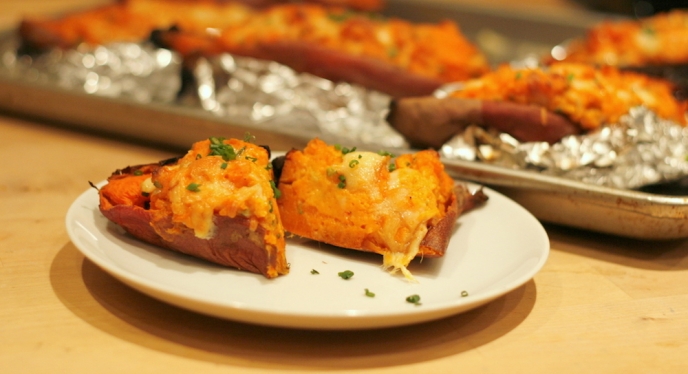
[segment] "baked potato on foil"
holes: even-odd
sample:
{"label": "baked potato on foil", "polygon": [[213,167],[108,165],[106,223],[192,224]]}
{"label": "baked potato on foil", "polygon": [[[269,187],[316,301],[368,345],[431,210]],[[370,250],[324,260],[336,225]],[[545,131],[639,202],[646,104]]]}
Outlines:
{"label": "baked potato on foil", "polygon": [[393,103],[387,118],[389,123],[417,147],[438,147],[469,125],[476,124],[510,134],[520,142],[535,142],[540,141],[555,143],[568,135],[589,133],[607,125],[614,125],[634,107],[644,106],[655,112],[660,117],[685,126],[688,101],[675,96],[675,85],[668,81],[638,73],[620,70],[611,66],[597,67],[588,64],[559,62],[545,67],[522,68],[505,65],[476,79],[469,80],[459,85],[445,97],[400,98]]}

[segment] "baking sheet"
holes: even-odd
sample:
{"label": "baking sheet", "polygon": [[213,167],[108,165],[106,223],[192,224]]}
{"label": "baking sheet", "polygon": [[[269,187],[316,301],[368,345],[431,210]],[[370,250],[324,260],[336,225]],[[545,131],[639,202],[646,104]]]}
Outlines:
{"label": "baking sheet", "polygon": [[[198,108],[162,103],[139,103],[129,99],[97,96],[30,81],[21,77],[11,77],[0,72],[0,110],[58,123],[76,128],[185,150],[194,141],[210,136],[243,137],[247,131],[274,149],[281,150],[304,146],[316,133],[294,129],[286,123],[281,126],[262,126],[212,114]],[[652,240],[683,238],[688,237],[688,197],[683,197],[683,187],[676,189],[675,183],[669,196],[661,186],[654,189],[653,193],[606,188],[523,171],[512,170],[479,163],[447,160],[444,164],[453,176],[487,185],[498,190],[522,205],[542,221],[633,238]],[[447,17],[458,22],[463,32],[484,50],[493,64],[527,58],[529,54],[540,55],[563,40],[581,35],[587,27],[601,20],[602,16],[590,13],[560,14],[509,12],[436,2],[423,2],[408,0],[389,0],[386,14],[416,21],[436,21]],[[0,38],[14,38],[13,31],[7,31]]]}
{"label": "baking sheet", "polygon": [[513,170],[495,166],[466,161],[448,160],[445,163],[446,170],[454,177],[475,181],[493,188],[508,196],[528,210],[541,221],[632,238],[648,240],[663,240],[684,238],[688,237],[688,191],[681,180],[668,185],[648,187],[657,193],[602,187],[521,170]]}
{"label": "baking sheet", "polygon": [[[285,149],[302,146],[314,136],[313,132],[299,132],[286,124],[262,126],[251,123],[243,123],[235,118],[220,117],[199,109],[161,103],[143,104],[130,100],[114,97],[106,98],[62,89],[21,78],[17,79],[3,75],[0,63],[0,110],[57,122],[82,129],[185,149],[197,139],[209,136],[243,137],[247,130],[275,149]],[[405,18],[417,22],[436,22],[442,19],[452,19],[459,23],[463,33],[484,51],[492,64],[524,59],[530,54],[540,55],[563,40],[579,35],[589,26],[603,18],[593,13],[569,14],[541,13],[508,11],[445,3],[440,0],[421,1],[417,0],[387,0],[386,15]],[[8,30],[0,35],[3,39],[14,38],[14,30]]]}

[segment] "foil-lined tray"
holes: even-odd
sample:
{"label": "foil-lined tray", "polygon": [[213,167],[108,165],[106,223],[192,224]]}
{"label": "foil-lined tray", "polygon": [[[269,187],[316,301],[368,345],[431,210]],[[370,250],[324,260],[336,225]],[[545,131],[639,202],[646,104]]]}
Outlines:
{"label": "foil-lined tray", "polygon": [[[300,74],[278,64],[226,55],[219,58],[198,60],[187,73],[193,76],[191,88],[180,76],[181,62],[176,54],[145,44],[120,44],[53,52],[37,56],[16,55],[17,40],[10,32],[0,38],[0,109],[131,139],[184,149],[192,142],[210,136],[242,137],[248,131],[261,142],[279,150],[302,146],[313,137],[372,150],[384,149],[399,152],[409,151],[407,143],[384,121],[390,98],[349,84],[336,84],[316,77]],[[656,159],[647,159],[647,155],[657,154],[657,142],[649,140],[651,150],[644,150],[635,158],[646,162],[625,161],[626,166],[647,166],[644,170],[609,168],[610,159],[598,140],[568,139],[568,148],[578,154],[589,142],[590,166],[552,173],[551,165],[561,161],[541,145],[519,145],[520,155],[528,154],[536,169],[461,160],[454,156],[466,150],[453,143],[465,137],[458,137],[443,148],[447,170],[456,177],[488,185],[506,194],[544,221],[612,234],[643,239],[668,239],[688,237],[688,227],[684,227],[688,213],[688,200],[680,196],[669,196],[663,187],[672,188],[672,194],[684,195],[680,180],[685,166],[662,170],[657,177]],[[390,0],[390,14],[418,21],[433,21],[447,17],[456,19],[470,39],[475,40],[493,62],[515,61],[542,54],[547,47],[583,32],[586,24],[556,23],[550,19],[529,19],[447,5]],[[603,133],[608,144],[616,144],[630,133],[656,137],[656,130],[642,132],[653,113],[644,113],[641,108],[629,115],[629,124],[624,131]],[[504,145],[516,149],[511,141],[493,135],[490,144],[481,144],[481,149],[504,153]],[[650,192],[637,191],[638,187],[670,179],[680,181],[654,187]],[[669,125],[668,131],[675,141],[686,136]],[[660,145],[660,151],[674,150],[675,143],[687,148],[680,142]],[[680,149],[672,153],[680,160],[680,154]],[[527,30],[539,30],[530,35]]]}

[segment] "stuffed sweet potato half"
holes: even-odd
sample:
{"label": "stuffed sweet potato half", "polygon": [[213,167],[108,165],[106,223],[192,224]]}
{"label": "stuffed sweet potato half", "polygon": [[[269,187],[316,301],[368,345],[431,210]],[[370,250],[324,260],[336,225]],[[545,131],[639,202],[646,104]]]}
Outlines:
{"label": "stuffed sweet potato half", "polygon": [[408,278],[413,278],[406,266],[416,257],[439,257],[445,254],[457,218],[462,212],[484,201],[487,197],[481,192],[472,195],[464,186],[455,187],[455,183],[445,172],[437,152],[430,150],[394,157],[384,153],[362,152],[330,145],[315,138],[302,150],[291,150],[279,163],[279,184],[280,196],[277,200],[286,230],[295,235],[346,248],[377,253],[383,255],[383,266],[393,272],[400,271]]}
{"label": "stuffed sweet potato half", "polygon": [[155,164],[135,166],[116,171],[109,177],[106,185],[99,189],[100,210],[106,218],[122,227],[133,236],[146,242],[223,265],[262,274],[269,279],[288,272],[285,250],[284,231],[275,199],[269,151],[265,148],[236,139],[211,138],[194,144],[184,157]]}
{"label": "stuffed sweet potato half", "polygon": [[507,133],[522,142],[539,141],[555,143],[568,135],[582,134],[615,124],[634,107],[645,106],[654,111],[661,118],[685,125],[688,101],[675,97],[676,87],[669,81],[611,67],[596,67],[584,64],[560,62],[545,67],[527,68],[517,68],[505,65],[478,78],[463,82],[462,87],[443,98],[431,97],[401,98],[394,102],[387,118],[389,123],[418,147],[439,147],[456,134],[462,132],[467,125],[475,124]]}

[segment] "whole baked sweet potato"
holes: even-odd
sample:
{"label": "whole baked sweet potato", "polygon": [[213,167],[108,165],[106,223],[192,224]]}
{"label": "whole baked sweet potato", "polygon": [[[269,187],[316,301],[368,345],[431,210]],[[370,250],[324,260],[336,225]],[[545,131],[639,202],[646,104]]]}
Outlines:
{"label": "whole baked sweet potato", "polygon": [[119,225],[133,236],[146,242],[210,261],[222,265],[262,274],[269,279],[289,272],[286,259],[284,231],[274,195],[272,176],[269,166],[269,151],[253,144],[234,139],[211,138],[194,144],[191,150],[183,157],[156,164],[135,166],[116,171],[108,179],[108,183],[99,190],[100,210],[106,218]]}

